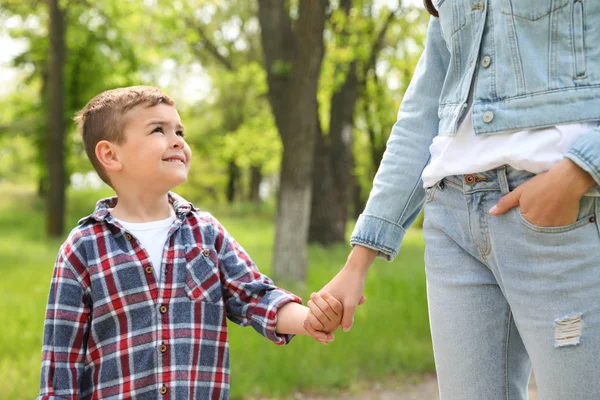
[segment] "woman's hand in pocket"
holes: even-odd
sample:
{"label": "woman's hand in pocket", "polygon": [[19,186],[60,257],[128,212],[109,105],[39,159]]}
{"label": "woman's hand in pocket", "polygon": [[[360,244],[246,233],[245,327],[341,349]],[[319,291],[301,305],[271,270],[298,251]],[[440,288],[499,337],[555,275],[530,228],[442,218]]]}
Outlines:
{"label": "woman's hand in pocket", "polygon": [[563,159],[547,172],[539,174],[516,188],[511,192],[500,199],[499,203],[490,209],[490,214],[498,216],[515,207],[520,206],[521,214],[527,221],[536,226],[545,227],[565,226],[574,223],[577,219],[581,197],[592,187],[596,184],[590,175],[570,160]]}

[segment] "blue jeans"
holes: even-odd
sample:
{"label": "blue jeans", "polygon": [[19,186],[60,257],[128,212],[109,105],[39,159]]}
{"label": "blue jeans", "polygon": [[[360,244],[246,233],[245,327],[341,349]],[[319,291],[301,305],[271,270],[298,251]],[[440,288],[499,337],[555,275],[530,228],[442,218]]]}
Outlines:
{"label": "blue jeans", "polygon": [[563,227],[539,227],[525,220],[517,207],[501,216],[492,216],[487,212],[504,195],[534,175],[505,166],[483,173],[449,177],[427,190],[424,227],[427,286],[431,329],[441,400],[518,400],[527,398],[527,384],[533,367],[541,400],[600,400],[600,222],[600,197],[586,196],[582,198],[577,222]]}

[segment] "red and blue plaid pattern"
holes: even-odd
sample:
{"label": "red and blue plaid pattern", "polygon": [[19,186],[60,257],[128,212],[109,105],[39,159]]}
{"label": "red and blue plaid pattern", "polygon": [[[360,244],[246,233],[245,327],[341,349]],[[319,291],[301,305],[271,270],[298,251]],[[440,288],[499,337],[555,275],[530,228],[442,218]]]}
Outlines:
{"label": "red and blue plaid pattern", "polygon": [[251,326],[274,343],[282,345],[290,342],[292,335],[278,335],[275,331],[277,310],[288,302],[302,302],[298,297],[275,286],[268,277],[260,273],[246,252],[212,215],[198,210],[179,196],[169,193],[169,199],[176,213],[163,253],[161,278],[156,281],[147,252],[110,214],[109,209],[116,205],[117,198],[100,200],[93,214],[82,219],[61,247],[54,270],[45,318],[40,395],[37,400],[80,399],[169,399],[173,400],[208,399],[227,399],[229,395],[229,353],[226,317],[242,326]]}

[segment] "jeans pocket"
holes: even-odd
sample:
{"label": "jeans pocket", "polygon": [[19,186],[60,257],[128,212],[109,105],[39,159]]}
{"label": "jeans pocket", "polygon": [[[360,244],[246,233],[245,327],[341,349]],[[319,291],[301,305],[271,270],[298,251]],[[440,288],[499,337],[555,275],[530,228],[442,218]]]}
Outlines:
{"label": "jeans pocket", "polygon": [[576,229],[589,223],[596,223],[596,197],[584,196],[580,201],[578,216],[575,222],[562,226],[549,226],[551,227],[540,226],[532,223],[525,218],[522,213],[520,207],[517,207],[517,211],[519,215],[522,224],[529,229],[536,232],[553,234],[567,232]]}
{"label": "jeans pocket", "polygon": [[196,302],[201,301],[212,303],[218,303],[222,301],[222,289],[218,265],[218,259],[216,251],[208,248],[201,249],[200,247],[195,246],[186,252],[185,261],[186,259],[186,266],[185,289],[188,296],[191,300]]}

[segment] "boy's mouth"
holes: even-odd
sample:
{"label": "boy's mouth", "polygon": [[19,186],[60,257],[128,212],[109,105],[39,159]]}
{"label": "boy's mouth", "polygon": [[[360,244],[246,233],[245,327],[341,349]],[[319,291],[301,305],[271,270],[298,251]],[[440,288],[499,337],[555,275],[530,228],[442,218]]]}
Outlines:
{"label": "boy's mouth", "polygon": [[163,159],[163,161],[177,163],[184,165],[185,164],[185,160],[183,156],[173,156]]}

